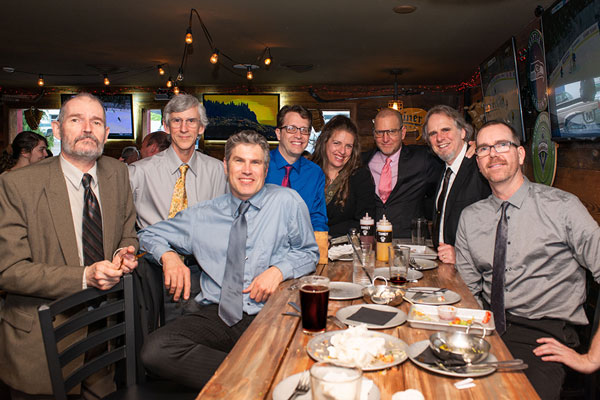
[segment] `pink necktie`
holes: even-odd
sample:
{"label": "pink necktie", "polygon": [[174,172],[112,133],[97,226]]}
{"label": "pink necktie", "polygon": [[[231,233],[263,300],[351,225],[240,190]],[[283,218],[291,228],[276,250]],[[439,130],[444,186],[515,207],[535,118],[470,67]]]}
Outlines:
{"label": "pink necktie", "polygon": [[391,159],[392,158],[388,157],[382,170],[379,185],[379,195],[383,203],[385,203],[391,193],[392,189],[392,182],[391,163]]}
{"label": "pink necktie", "polygon": [[285,168],[286,172],[281,184],[281,186],[286,187],[291,187],[289,178],[290,176],[290,172],[292,168],[292,166],[291,165],[287,165],[283,168]]}

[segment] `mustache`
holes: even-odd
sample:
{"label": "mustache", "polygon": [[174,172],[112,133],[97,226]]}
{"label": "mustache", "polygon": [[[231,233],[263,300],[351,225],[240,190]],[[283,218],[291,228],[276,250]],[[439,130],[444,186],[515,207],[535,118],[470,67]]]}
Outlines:
{"label": "mustache", "polygon": [[100,145],[100,143],[98,139],[94,136],[91,134],[84,134],[75,139],[75,142],[73,143],[76,143],[82,140],[89,139],[93,140],[94,141],[96,145]]}

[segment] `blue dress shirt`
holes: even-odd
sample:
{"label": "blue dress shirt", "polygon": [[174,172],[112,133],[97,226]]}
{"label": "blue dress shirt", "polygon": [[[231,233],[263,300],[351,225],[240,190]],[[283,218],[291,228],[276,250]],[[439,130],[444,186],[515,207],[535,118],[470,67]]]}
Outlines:
{"label": "blue dress shirt", "polygon": [[[291,188],[298,192],[306,204],[310,213],[310,218],[312,225],[313,231],[328,231],[328,223],[325,196],[325,175],[319,166],[303,157],[300,157],[292,166],[289,177]],[[289,165],[277,148],[270,152],[270,161],[268,173],[266,179],[266,183],[270,183],[280,185],[285,175],[285,166]]]}
{"label": "blue dress shirt", "polygon": [[[246,213],[247,225],[246,262],[244,268],[244,288],[248,287],[253,279],[272,266],[276,266],[282,273],[284,280],[298,277],[314,272],[319,256],[319,252],[311,226],[308,211],[305,204],[296,192],[287,188],[267,184],[248,201],[252,204]],[[138,234],[142,249],[149,252],[157,262],[161,263],[160,259],[165,252],[173,250],[182,255],[194,255],[202,269],[200,281],[202,292],[195,298],[198,303],[219,303],[226,261],[229,234],[241,200],[228,193],[217,198],[196,204],[180,212],[174,218],[162,221],[142,230]],[[249,298],[249,293],[243,293],[243,311],[250,315],[257,314],[264,305]]]}

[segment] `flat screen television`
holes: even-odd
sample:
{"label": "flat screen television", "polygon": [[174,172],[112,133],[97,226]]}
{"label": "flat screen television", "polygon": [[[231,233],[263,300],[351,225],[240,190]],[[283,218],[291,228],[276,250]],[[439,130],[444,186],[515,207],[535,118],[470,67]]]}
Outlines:
{"label": "flat screen television", "polygon": [[600,10],[600,0],[561,0],[556,2],[543,13],[542,20],[546,66],[548,76],[549,110],[552,136],[556,139],[591,139],[600,137],[600,37],[599,32]]}
{"label": "flat screen television", "polygon": [[[134,139],[133,122],[133,103],[131,94],[124,94],[104,95],[96,95],[102,102],[106,111],[106,125],[110,128],[109,139]],[[76,94],[61,94],[61,104],[75,95]]]}
{"label": "flat screen television", "polygon": [[203,94],[203,101],[209,121],[204,134],[204,140],[227,140],[229,136],[242,130],[249,129],[254,130],[263,135],[270,141],[277,141],[275,130],[277,123],[276,119],[279,108],[279,94]]}
{"label": "flat screen television", "polygon": [[522,107],[519,86],[519,82],[517,69],[514,37],[512,37],[486,59],[483,62],[480,66],[481,81],[483,94],[483,102],[485,117],[486,121],[496,120],[500,120],[512,126],[522,140],[525,140],[525,134],[522,113]]}

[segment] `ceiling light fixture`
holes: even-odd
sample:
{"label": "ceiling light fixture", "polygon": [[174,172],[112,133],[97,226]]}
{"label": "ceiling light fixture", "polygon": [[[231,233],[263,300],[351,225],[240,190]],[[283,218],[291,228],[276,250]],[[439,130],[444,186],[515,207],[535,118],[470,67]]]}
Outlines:
{"label": "ceiling light fixture", "polygon": [[192,44],[193,40],[192,32],[191,27],[191,22],[190,25],[187,30],[186,32],[185,39],[185,43],[188,44]]}
{"label": "ceiling light fixture", "polygon": [[391,108],[397,111],[402,111],[403,107],[403,103],[402,102],[398,100],[398,83],[397,79],[398,75],[402,73],[403,72],[399,69],[393,69],[389,72],[394,75],[394,96],[393,101],[388,102],[388,108]]}
{"label": "ceiling light fixture", "polygon": [[166,81],[166,86],[167,88],[171,88],[173,86],[173,82],[171,77],[169,76],[167,83]]}
{"label": "ceiling light fixture", "polygon": [[39,76],[38,82],[37,80],[38,86],[44,86],[45,82],[44,81],[43,76],[41,73]]}
{"label": "ceiling light fixture", "polygon": [[165,71],[161,64],[157,66],[159,75],[161,75],[161,76],[165,74]]}
{"label": "ceiling light fixture", "polygon": [[246,76],[248,80],[252,80],[253,78],[253,73],[251,68],[249,67],[248,67]]}
{"label": "ceiling light fixture", "polygon": [[103,82],[105,86],[111,85],[110,84],[110,82],[108,78],[107,74],[104,74],[104,78]]}
{"label": "ceiling light fixture", "polygon": [[395,6],[393,9],[394,12],[400,14],[408,14],[412,13],[416,11],[416,7],[411,5],[402,5],[398,6]]}
{"label": "ceiling light fixture", "polygon": [[265,66],[270,66],[270,65],[272,62],[272,57],[271,55],[270,48],[268,47],[264,50],[263,54],[263,58],[264,56],[263,62]]}
{"label": "ceiling light fixture", "polygon": [[177,85],[175,85],[173,89],[173,93],[176,95],[179,95],[180,91]]}
{"label": "ceiling light fixture", "polygon": [[219,53],[218,49],[215,48],[210,58],[210,63],[213,64],[217,64],[219,59]]}

